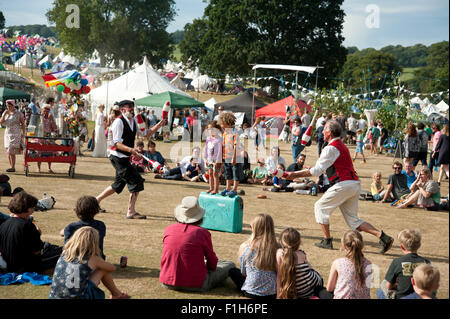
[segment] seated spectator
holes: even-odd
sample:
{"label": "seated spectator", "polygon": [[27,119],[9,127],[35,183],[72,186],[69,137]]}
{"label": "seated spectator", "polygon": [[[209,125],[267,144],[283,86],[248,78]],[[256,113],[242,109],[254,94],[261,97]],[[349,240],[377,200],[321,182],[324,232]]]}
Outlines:
{"label": "seated spectator", "polygon": [[267,157],[266,161],[266,166],[269,176],[269,182],[272,183],[272,176],[274,171],[279,163],[284,164],[282,165],[286,166],[286,163],[283,157],[280,156],[280,151],[279,147],[275,146],[271,148],[271,156]]}
{"label": "seated spectator", "polygon": [[301,170],[305,167],[304,166],[306,158],[306,154],[302,154],[304,153],[298,155],[296,162],[288,166],[288,167],[286,170],[286,171],[293,172]]}
{"label": "seated spectator", "polygon": [[402,174],[406,175],[407,177],[407,184],[408,188],[411,188],[411,186],[415,181],[417,177],[417,175],[415,171],[414,172],[414,167],[409,161],[405,161],[405,168],[406,169],[402,170]]}
{"label": "seated spectator", "polygon": [[0,201],[2,196],[6,196],[9,197],[13,196],[23,190],[21,187],[16,187],[13,191],[9,180],[10,180],[9,176],[0,172]]}
{"label": "seated spectator", "polygon": [[[101,252],[99,246],[99,236],[98,231],[93,228],[88,226],[84,226],[77,230],[65,245],[61,256],[58,260],[53,276],[52,285],[49,294],[49,299],[104,299],[106,294],[97,286],[102,282],[105,287],[111,292],[111,299],[126,299],[130,297],[125,293],[119,290],[113,281],[112,274],[115,270],[115,266],[105,261],[100,256]],[[76,275],[75,283],[73,282],[75,273]]]}
{"label": "seated spectator", "polygon": [[187,168],[190,164],[191,158],[195,158],[198,162],[198,163],[203,175],[205,172],[205,165],[204,161],[201,157],[200,152],[200,147],[195,146],[192,150],[192,154],[185,157],[177,164],[178,166],[169,170],[161,175],[156,173],[155,178],[160,178],[172,180],[183,180],[183,176],[186,172]]}
{"label": "seated spectator", "polygon": [[[146,157],[163,165],[166,169],[170,169],[170,168],[167,162],[160,152],[156,151],[156,145],[153,141],[149,141],[148,144],[148,149],[144,154]],[[149,171],[152,171],[156,173],[160,173],[155,170],[157,168],[153,168],[151,164],[146,161],[145,162],[149,169]]]}
{"label": "seated spectator", "polygon": [[[276,176],[274,176],[273,179],[273,188],[270,190],[273,192],[285,191],[290,182],[284,178],[280,178]],[[285,171],[285,167],[283,164],[279,163],[278,162],[277,169],[280,170]]]}
{"label": "seated spectator", "polygon": [[411,280],[414,270],[418,265],[425,263],[429,265],[430,261],[418,255],[417,252],[421,245],[421,235],[418,230],[410,229],[404,229],[398,234],[398,238],[403,255],[402,257],[394,258],[385,276],[385,278],[381,284],[381,288],[377,290],[377,299],[399,299],[414,292]]}
{"label": "seated spectator", "polygon": [[395,173],[389,176],[386,191],[383,198],[381,202],[387,202],[391,196],[394,200],[398,200],[406,198],[411,192],[407,185],[407,180],[406,175],[402,174],[401,173],[403,166],[401,162],[395,161],[392,167]]}
{"label": "seated spectator", "polygon": [[16,273],[33,272],[41,273],[54,267],[62,251],[62,247],[55,246],[41,240],[41,230],[34,224],[32,216],[34,209],[38,202],[37,198],[23,191],[15,195],[11,200],[8,206],[12,216],[0,225],[0,252],[7,265],[7,271]]}
{"label": "seated spectator", "polygon": [[184,179],[191,182],[196,182],[200,180],[201,169],[200,169],[199,165],[195,160],[192,156],[190,163],[186,169],[186,173],[184,174],[183,175],[183,179]]}
{"label": "seated spectator", "polygon": [[440,273],[438,269],[434,266],[429,264],[422,264],[415,268],[411,281],[415,292],[400,299],[435,299],[434,294],[439,288],[440,277]]}
{"label": "seated spectator", "polygon": [[373,177],[373,181],[371,185],[371,191],[373,198],[375,201],[379,201],[384,198],[386,191],[383,186],[381,180],[382,176],[381,172],[378,171],[374,173]]}
{"label": "seated spectator", "polygon": [[323,289],[318,292],[320,299],[370,299],[370,287],[367,286],[367,279],[371,274],[371,262],[365,258],[362,251],[364,244],[361,234],[357,231],[349,230],[344,235],[342,239],[342,247],[345,252],[345,257],[337,259],[332,263],[326,291]]}
{"label": "seated spectator", "polygon": [[307,259],[304,251],[299,249],[301,242],[301,237],[299,232],[293,228],[287,228],[280,234],[280,243],[282,247],[277,250],[277,299],[299,299],[312,297],[317,286],[322,287],[323,285],[323,280],[319,273],[312,268]]}
{"label": "seated spectator", "polygon": [[205,210],[199,206],[197,198],[192,196],[188,196],[183,199],[181,204],[176,207],[174,213],[177,223],[171,225],[166,228],[164,232],[163,243],[163,248],[161,260],[161,270],[159,279],[163,287],[176,290],[200,292],[206,292],[222,284],[228,277],[229,270],[236,266],[234,262],[218,260],[213,248],[210,231],[200,226],[203,221]]}
{"label": "seated spectator", "polygon": [[268,172],[265,166],[265,163],[264,158],[259,158],[261,159],[258,159],[257,165],[253,170],[251,178],[248,179],[248,183],[253,184],[259,184],[266,185],[268,181]]}
{"label": "seated spectator", "polygon": [[[130,157],[131,165],[140,173],[144,173],[145,171],[145,161],[143,157],[139,157],[135,155],[131,155]],[[138,141],[136,145],[137,152],[141,154],[144,154],[144,144],[142,141]]]}
{"label": "seated spectator", "polygon": [[243,295],[249,298],[262,299],[275,299],[277,291],[276,289],[277,271],[276,253],[279,246],[276,240],[275,235],[273,219],[270,215],[263,214],[259,214],[251,223],[252,234],[248,240],[241,245],[238,253],[241,269],[232,268],[229,273],[231,278]]}
{"label": "seated spectator", "polygon": [[75,212],[80,221],[71,223],[64,228],[61,232],[64,237],[64,241],[65,245],[67,242],[77,230],[84,226],[88,226],[92,227],[98,231],[99,235],[99,245],[102,259],[106,259],[104,254],[103,247],[104,238],[106,234],[106,225],[101,221],[93,219],[100,211],[100,207],[96,198],[92,196],[83,196],[78,199],[76,203]]}
{"label": "seated spectator", "polygon": [[440,187],[438,183],[432,180],[430,171],[427,166],[420,170],[419,175],[416,180],[411,186],[411,192],[401,205],[399,205],[395,208],[406,208],[411,205],[415,205],[419,207],[437,209],[439,209],[440,205]]}

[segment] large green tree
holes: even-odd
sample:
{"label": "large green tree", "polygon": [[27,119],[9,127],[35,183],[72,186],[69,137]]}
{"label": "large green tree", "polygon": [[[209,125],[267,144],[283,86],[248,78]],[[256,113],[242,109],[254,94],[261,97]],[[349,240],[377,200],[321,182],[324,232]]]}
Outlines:
{"label": "large green tree", "polygon": [[[55,0],[52,9],[48,11],[47,17],[50,22],[56,24],[56,31],[63,47],[66,51],[82,59],[89,57],[95,49],[99,52],[102,61],[116,61],[123,60],[130,65],[140,60],[145,54],[152,64],[161,65],[163,59],[168,58],[172,50],[170,38],[165,29],[175,16],[174,0],[141,0],[137,1],[117,0]],[[79,11],[79,27],[68,27],[67,22],[73,12],[66,12],[66,8],[72,4],[78,5]]]}
{"label": "large green tree", "polygon": [[409,81],[409,84],[417,91],[425,93],[444,91],[448,90],[449,84],[448,78],[449,78],[449,41],[442,41],[431,45],[428,50],[429,54],[426,61],[427,65],[415,71],[413,80]]}
{"label": "large green tree", "polygon": [[341,8],[343,0],[332,1],[318,0],[291,1],[269,0],[210,0],[208,5],[205,9],[203,18],[185,26],[185,38],[180,45],[182,60],[186,62],[190,61],[200,66],[202,70],[214,74],[251,75],[251,64],[255,63],[304,65],[313,66],[319,65],[325,68],[319,71],[323,77],[336,75],[345,60],[346,50],[342,45],[344,38],[342,34],[344,18],[344,12]]}
{"label": "large green tree", "polygon": [[374,91],[380,89],[391,81],[391,75],[400,72],[402,69],[396,61],[395,57],[391,54],[370,48],[350,54],[349,54],[340,74],[347,87],[352,87],[352,93],[361,93],[361,89],[365,92]]}

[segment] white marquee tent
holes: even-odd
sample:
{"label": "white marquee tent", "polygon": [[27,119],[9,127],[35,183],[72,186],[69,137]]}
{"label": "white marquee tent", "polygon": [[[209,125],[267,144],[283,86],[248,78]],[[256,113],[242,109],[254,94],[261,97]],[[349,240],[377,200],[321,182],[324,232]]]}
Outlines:
{"label": "white marquee tent", "polygon": [[111,81],[104,82],[102,86],[92,90],[86,97],[86,98],[91,104],[93,111],[99,104],[104,104],[108,113],[114,102],[116,102],[127,99],[129,100],[136,99],[136,100],[150,95],[169,91],[177,93],[182,95],[189,96],[188,94],[177,88],[161,77],[151,66],[146,58],[144,58],[144,62],[139,66],[134,69]]}
{"label": "white marquee tent", "polygon": [[202,75],[194,79],[191,83],[191,84],[195,89],[196,90],[203,91],[207,91],[208,88],[210,84],[215,84],[218,82],[207,75]]}
{"label": "white marquee tent", "polygon": [[32,64],[32,60],[30,55],[28,54],[24,54],[19,60],[15,62],[15,67],[26,67],[30,68]]}
{"label": "white marquee tent", "polygon": [[170,83],[177,88],[184,91],[185,89],[186,91],[186,85],[179,75],[177,75]]}
{"label": "white marquee tent", "polygon": [[446,113],[449,109],[449,105],[442,100],[442,101],[437,104],[436,107],[439,111],[439,112],[444,113]]}
{"label": "white marquee tent", "polygon": [[62,49],[59,54],[54,58],[52,62],[55,63],[59,61],[62,62],[63,58],[64,60],[65,55]]}

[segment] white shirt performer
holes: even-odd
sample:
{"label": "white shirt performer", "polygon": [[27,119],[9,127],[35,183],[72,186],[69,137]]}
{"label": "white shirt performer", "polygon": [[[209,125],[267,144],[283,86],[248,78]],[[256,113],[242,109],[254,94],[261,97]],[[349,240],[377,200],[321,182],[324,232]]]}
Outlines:
{"label": "white shirt performer", "polygon": [[119,102],[119,108],[122,114],[114,120],[111,129],[113,138],[110,153],[110,160],[116,171],[115,179],[112,185],[107,187],[101,194],[96,197],[99,203],[107,197],[115,193],[120,194],[126,185],[130,193],[126,219],[144,219],[147,217],[136,212],[135,205],[139,192],[144,190],[144,180],[130,162],[130,156],[133,155],[140,158],[141,154],[134,148],[136,134],[147,137],[147,139],[151,136],[160,128],[165,124],[166,120],[162,120],[156,125],[143,131],[139,129],[137,121],[133,116],[134,102],[127,100]]}
{"label": "white shirt performer", "polygon": [[320,176],[325,171],[332,186],[325,193],[314,205],[316,222],[320,224],[324,237],[320,243],[314,244],[320,248],[333,249],[330,231],[329,219],[332,211],[339,207],[347,224],[354,230],[363,231],[371,234],[379,238],[379,242],[382,246],[381,254],[383,254],[389,250],[393,243],[394,239],[383,232],[378,230],[370,224],[358,218],[358,203],[361,187],[359,179],[355,172],[349,151],[340,138],[342,129],[340,124],[333,120],[326,123],[324,129],[324,139],[329,143],[323,150],[314,168],[312,168],[290,173],[286,178],[292,180],[299,177]]}

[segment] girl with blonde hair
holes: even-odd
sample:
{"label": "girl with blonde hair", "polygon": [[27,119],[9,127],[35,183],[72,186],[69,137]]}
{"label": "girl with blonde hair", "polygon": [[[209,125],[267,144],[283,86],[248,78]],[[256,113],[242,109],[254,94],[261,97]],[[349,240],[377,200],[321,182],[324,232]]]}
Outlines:
{"label": "girl with blonde hair", "polygon": [[129,296],[117,288],[112,277],[112,272],[115,271],[115,266],[107,262],[102,259],[99,244],[99,234],[97,230],[89,226],[85,226],[77,230],[64,246],[63,251],[55,267],[51,289],[49,295],[49,299],[105,299],[105,294],[98,286],[100,282],[111,292],[111,299],[127,299]]}
{"label": "girl with blonde hair", "polygon": [[278,268],[277,273],[277,299],[292,299],[309,298],[313,296],[316,287],[322,287],[323,283],[322,277],[312,268],[307,259],[304,251],[299,249],[301,242],[301,235],[295,228],[287,228],[280,234],[280,243],[282,248],[278,249],[276,255]]}
{"label": "girl with blonde hair", "polygon": [[[359,232],[355,230],[350,230],[345,233],[342,239],[342,247],[345,252],[345,257],[337,259],[332,264],[326,289],[329,293],[333,293],[333,299],[370,299],[370,288],[368,285],[371,273],[371,262],[365,258],[362,251],[364,246],[363,238]],[[323,299],[326,299],[322,296],[319,296]]]}
{"label": "girl with blonde hair", "polygon": [[235,268],[231,269],[229,274],[232,279],[245,296],[249,298],[263,298],[276,299],[276,273],[277,267],[276,252],[279,247],[275,237],[274,224],[272,217],[266,214],[258,214],[251,223],[252,234],[249,239],[240,246],[239,253],[239,258],[241,270]]}

